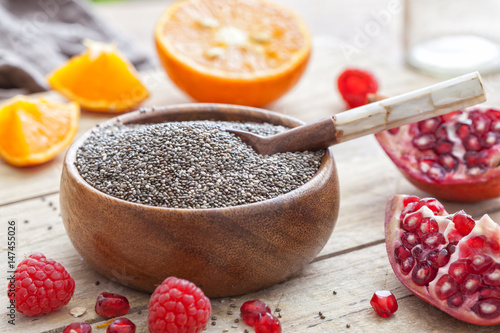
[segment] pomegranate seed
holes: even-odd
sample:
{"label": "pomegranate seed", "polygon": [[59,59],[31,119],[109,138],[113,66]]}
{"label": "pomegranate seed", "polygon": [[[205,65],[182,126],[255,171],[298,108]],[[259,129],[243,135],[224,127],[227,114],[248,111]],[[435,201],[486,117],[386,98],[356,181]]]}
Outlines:
{"label": "pomegranate seed", "polygon": [[434,147],[434,152],[439,155],[448,154],[450,154],[452,151],[454,146],[452,142],[446,139],[442,139],[438,141]]}
{"label": "pomegranate seed", "polygon": [[446,248],[448,252],[450,255],[454,253],[456,250],[456,243],[454,243],[450,241],[450,242],[447,246]]}
{"label": "pomegranate seed", "polygon": [[437,270],[426,262],[419,262],[415,267],[412,273],[412,279],[414,283],[420,286],[428,285],[436,276],[437,274]]}
{"label": "pomegranate seed", "polygon": [[426,150],[433,148],[436,142],[436,139],[434,135],[427,134],[423,134],[414,138],[412,142],[415,147],[421,151]]}
{"label": "pomegranate seed", "polygon": [[95,312],[99,315],[105,318],[112,318],[122,316],[126,314],[129,311],[130,307],[128,300],[126,297],[116,294],[106,292],[102,292],[97,298],[95,308]]}
{"label": "pomegranate seed", "polygon": [[398,307],[397,301],[394,295],[390,291],[386,290],[381,290],[375,292],[370,302],[371,305],[379,316],[386,318],[389,317],[397,311]]}
{"label": "pomegranate seed", "polygon": [[72,323],[66,327],[63,331],[63,333],[90,333],[92,332],[92,328],[88,323],[82,322],[74,322],[76,323]]}
{"label": "pomegranate seed", "polygon": [[473,273],[478,274],[482,274],[486,272],[494,263],[493,259],[490,256],[481,254],[475,254],[471,259],[472,261],[470,267],[470,271]]}
{"label": "pomegranate seed", "polygon": [[435,117],[429,119],[423,120],[419,122],[418,123],[418,128],[421,133],[426,134],[430,134],[434,133],[442,121],[440,117]]}
{"label": "pomegranate seed", "polygon": [[451,119],[457,116],[462,114],[464,112],[461,110],[455,110],[457,111],[450,112],[441,116],[442,121],[446,122]]}
{"label": "pomegranate seed", "polygon": [[486,115],[481,112],[482,111],[476,110],[478,111],[471,111],[469,117],[472,121],[472,126],[471,124],[472,131],[480,136],[485,133],[489,131],[491,123],[491,119]]}
{"label": "pomegranate seed", "polygon": [[416,196],[407,196],[403,199],[403,203],[404,207],[409,206],[407,205],[413,202],[419,202],[420,200],[420,198]]}
{"label": "pomegranate seed", "polygon": [[419,201],[418,206],[419,208],[425,205],[426,206],[435,214],[433,215],[440,215],[445,211],[444,207],[439,201],[434,198],[423,198]]}
{"label": "pomegranate seed", "polygon": [[388,131],[390,134],[395,135],[399,132],[400,128],[398,127],[390,129]]}
{"label": "pomegranate seed", "polygon": [[420,245],[416,245],[411,251],[412,255],[415,259],[418,263],[427,259],[424,251],[422,245],[418,244]]}
{"label": "pomegranate seed", "polygon": [[337,78],[337,85],[339,92],[350,108],[358,107],[367,103],[367,95],[370,93],[376,93],[378,89],[378,84],[376,78],[370,73],[364,70],[356,69],[347,69]]}
{"label": "pomegranate seed", "polygon": [[500,264],[496,263],[495,263],[483,277],[483,280],[486,285],[495,286],[500,286]]}
{"label": "pomegranate seed", "polygon": [[405,275],[408,275],[411,271],[415,264],[415,259],[411,256],[402,261],[400,264],[401,268],[401,272]]}
{"label": "pomegranate seed", "polygon": [[457,169],[459,162],[459,161],[455,156],[448,154],[444,154],[446,155],[439,155],[438,160],[439,164],[443,166],[443,168],[447,171],[452,171]]}
{"label": "pomegranate seed", "polygon": [[487,166],[487,162],[485,154],[486,154],[486,151],[477,152],[471,151],[469,151],[464,154],[464,160],[468,167],[477,167],[484,168]]}
{"label": "pomegranate seed", "polygon": [[452,295],[456,293],[458,289],[458,285],[455,280],[448,275],[444,275],[437,281],[436,286],[436,293],[438,297],[442,300],[450,298]]}
{"label": "pomegranate seed", "polygon": [[255,323],[254,330],[255,328],[255,333],[280,333],[282,332],[281,325],[279,319],[274,316],[270,313],[266,312],[264,313],[259,314],[258,319]]}
{"label": "pomegranate seed", "polygon": [[271,309],[264,302],[257,300],[251,300],[253,301],[248,301],[242,304],[240,308],[241,315],[243,320],[246,324],[253,327],[255,323],[258,319],[260,314],[271,313]]}
{"label": "pomegranate seed", "polygon": [[493,109],[487,109],[485,113],[492,121],[499,120],[500,120],[500,111]]}
{"label": "pomegranate seed", "polygon": [[490,148],[494,145],[499,141],[499,136],[497,133],[491,132],[487,132],[481,139],[481,146],[487,149]]}
{"label": "pomegranate seed", "polygon": [[452,219],[458,232],[463,236],[467,235],[471,232],[475,225],[475,221],[471,218],[472,217],[464,212],[464,211],[460,211],[455,214]]}
{"label": "pomegranate seed", "polygon": [[113,321],[108,327],[106,332],[109,333],[135,333],[136,329],[136,325],[130,320],[126,318],[120,318],[113,320]]}
{"label": "pomegranate seed", "polygon": [[481,142],[479,138],[475,135],[473,134],[469,134],[464,140],[463,138],[463,142],[464,148],[468,151],[477,151],[481,150]]}
{"label": "pomegranate seed", "polygon": [[467,259],[460,259],[450,264],[448,271],[448,273],[457,283],[461,283],[470,270],[470,267],[471,261]]}
{"label": "pomegranate seed", "polygon": [[436,249],[432,251],[428,254],[427,259],[428,263],[435,268],[437,268],[445,266],[449,261],[451,255],[447,249],[445,248],[444,248],[440,250]]}
{"label": "pomegranate seed", "polygon": [[470,238],[467,242],[467,244],[469,247],[478,249],[483,248],[486,242],[486,237],[483,235],[479,235],[481,236],[475,236]]}
{"label": "pomegranate seed", "polygon": [[416,233],[410,232],[405,232],[401,238],[402,243],[404,247],[410,250],[415,246],[419,244],[420,244],[420,239]]}
{"label": "pomegranate seed", "polygon": [[493,299],[488,299],[479,301],[472,307],[472,311],[473,311],[479,316],[486,319],[492,319],[498,317],[500,314],[500,300],[491,298]]}
{"label": "pomegranate seed", "polygon": [[439,233],[427,234],[422,238],[422,243],[424,247],[424,248],[433,250],[437,248],[440,244],[444,243],[445,240],[443,234],[438,232]]}
{"label": "pomegranate seed", "polygon": [[413,213],[407,214],[402,223],[402,228],[407,231],[413,231],[420,227],[420,225],[422,221],[422,216],[420,212],[415,212]]}
{"label": "pomegranate seed", "polygon": [[466,124],[459,123],[455,126],[457,126],[456,132],[460,139],[463,140],[470,134],[470,126]]}
{"label": "pomegranate seed", "polygon": [[446,173],[446,171],[440,164],[436,163],[432,163],[426,172],[425,172],[428,177],[436,181],[438,180],[442,180],[444,177]]}
{"label": "pomegranate seed", "polygon": [[448,138],[448,135],[447,128],[446,124],[441,124],[435,132],[434,134],[436,138],[436,139],[440,140],[442,139],[444,140]]}
{"label": "pomegranate seed", "polygon": [[464,302],[464,298],[462,294],[458,292],[448,298],[447,303],[451,308],[456,308],[460,307],[463,303]]}
{"label": "pomegranate seed", "polygon": [[426,217],[422,218],[422,221],[417,230],[417,232],[420,238],[422,238],[427,234],[431,234],[435,233],[439,231],[439,226],[436,220],[430,217]]}
{"label": "pomegranate seed", "polygon": [[481,286],[481,276],[476,274],[468,274],[463,280],[461,284],[460,285],[460,289],[463,295],[471,295],[477,291]]}
{"label": "pomegranate seed", "polygon": [[500,289],[489,286],[484,286],[479,292],[479,300],[491,298],[495,298],[500,299]]}
{"label": "pomegranate seed", "polygon": [[396,247],[394,256],[396,261],[399,262],[400,262],[411,256],[411,254],[409,250],[403,246],[399,245],[401,246]]}

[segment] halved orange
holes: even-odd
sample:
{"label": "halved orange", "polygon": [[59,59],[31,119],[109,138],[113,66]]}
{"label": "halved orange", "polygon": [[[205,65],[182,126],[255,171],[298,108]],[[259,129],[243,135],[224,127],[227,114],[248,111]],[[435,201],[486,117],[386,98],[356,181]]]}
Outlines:
{"label": "halved orange", "polygon": [[256,106],[263,106],[277,99],[294,86],[305,70],[310,54],[311,49],[309,33],[302,19],[287,8],[263,0],[185,0],[175,2],[166,9],[156,25],[155,38],[158,53],[162,63],[172,81],[182,90],[196,100],[202,102],[214,102]]}
{"label": "halved orange", "polygon": [[78,102],[82,108],[92,111],[109,112],[122,112],[127,111],[136,106],[149,96],[146,87],[142,84],[134,67],[125,57],[120,54],[115,45],[91,41],[85,41],[87,48],[85,52],[73,57],[60,67],[48,75],[48,80],[52,87],[69,99]]}
{"label": "halved orange", "polygon": [[6,101],[0,105],[0,157],[10,164],[17,166],[25,166],[41,164],[52,159],[67,147],[72,141],[77,131],[80,110],[78,104],[73,102],[63,103],[52,101],[39,97],[16,96]]}

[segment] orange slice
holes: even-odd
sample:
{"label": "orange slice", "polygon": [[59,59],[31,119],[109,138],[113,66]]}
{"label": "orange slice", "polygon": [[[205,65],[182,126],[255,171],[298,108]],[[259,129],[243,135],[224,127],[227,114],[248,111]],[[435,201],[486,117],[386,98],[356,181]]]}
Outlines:
{"label": "orange slice", "polygon": [[310,38],[304,22],[290,10],[276,4],[259,0],[186,0],[176,2],[169,6],[158,21],[155,31],[155,39],[159,56],[163,65],[172,81],[182,90],[196,100],[202,102],[216,102],[255,106],[262,106],[275,100],[288,91],[299,79],[305,70],[311,51]]}
{"label": "orange slice", "polygon": [[10,164],[17,166],[37,165],[48,161],[55,157],[71,143],[77,131],[80,110],[78,104],[73,102],[67,104],[46,100],[42,98],[31,98],[24,96],[17,96],[6,101],[0,105],[0,157]]}
{"label": "orange slice", "polygon": [[114,45],[91,41],[85,41],[87,48],[85,52],[77,56],[72,57],[69,61],[48,76],[48,80],[52,87],[69,99],[78,102],[82,108],[93,111],[106,112],[123,112],[131,109],[148,97],[148,91],[141,82],[135,69],[131,63],[120,54]]}

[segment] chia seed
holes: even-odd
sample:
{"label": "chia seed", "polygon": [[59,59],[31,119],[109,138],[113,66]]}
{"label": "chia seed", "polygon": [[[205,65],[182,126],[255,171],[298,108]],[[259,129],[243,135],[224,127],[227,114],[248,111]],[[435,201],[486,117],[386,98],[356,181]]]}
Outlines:
{"label": "chia seed", "polygon": [[269,156],[258,155],[253,149],[242,142],[240,138],[223,130],[227,128],[239,129],[264,136],[272,135],[283,131],[288,128],[265,123],[208,121],[187,121],[153,124],[141,124],[129,125],[119,124],[96,127],[78,150],[75,164],[82,177],[93,187],[109,195],[128,201],[147,205],[191,209],[228,207],[268,200],[297,189],[313,177],[319,168],[324,151],[308,152],[280,153]]}

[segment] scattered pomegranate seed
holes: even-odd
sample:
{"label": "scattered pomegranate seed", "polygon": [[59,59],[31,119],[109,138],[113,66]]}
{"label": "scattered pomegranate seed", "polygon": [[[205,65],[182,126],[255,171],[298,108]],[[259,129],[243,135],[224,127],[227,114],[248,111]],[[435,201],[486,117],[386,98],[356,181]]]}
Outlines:
{"label": "scattered pomegranate seed", "polygon": [[375,292],[370,302],[376,313],[380,316],[385,318],[389,317],[397,311],[398,307],[397,301],[394,295],[390,291],[386,290],[381,290]]}
{"label": "scattered pomegranate seed", "polygon": [[112,293],[104,292],[97,297],[95,308],[95,312],[99,315],[105,318],[112,318],[122,316],[126,314],[129,311],[130,307],[128,299],[124,296]]}
{"label": "scattered pomegranate seed", "polygon": [[271,313],[271,309],[264,302],[257,300],[251,300],[253,301],[248,301],[242,304],[240,308],[241,315],[243,320],[246,324],[253,327],[259,318],[259,315],[267,313]]}
{"label": "scattered pomegranate seed", "polygon": [[88,323],[82,322],[74,322],[76,323],[72,323],[66,327],[63,331],[63,333],[90,333],[92,332],[92,328]]}
{"label": "scattered pomegranate seed", "polygon": [[367,95],[370,93],[376,93],[378,90],[378,85],[377,81],[373,75],[366,71],[358,69],[347,69],[338,77],[337,84],[338,90],[349,107],[350,108],[354,108],[367,104]]}
{"label": "scattered pomegranate seed", "polygon": [[255,323],[254,327],[255,331],[255,333],[280,333],[282,332],[281,325],[279,319],[274,316],[270,313],[268,312],[263,313],[265,314],[260,314],[258,319]]}
{"label": "scattered pomegranate seed", "polygon": [[135,333],[136,329],[136,325],[130,320],[126,318],[118,318],[113,321],[108,327],[106,332],[109,333]]}

